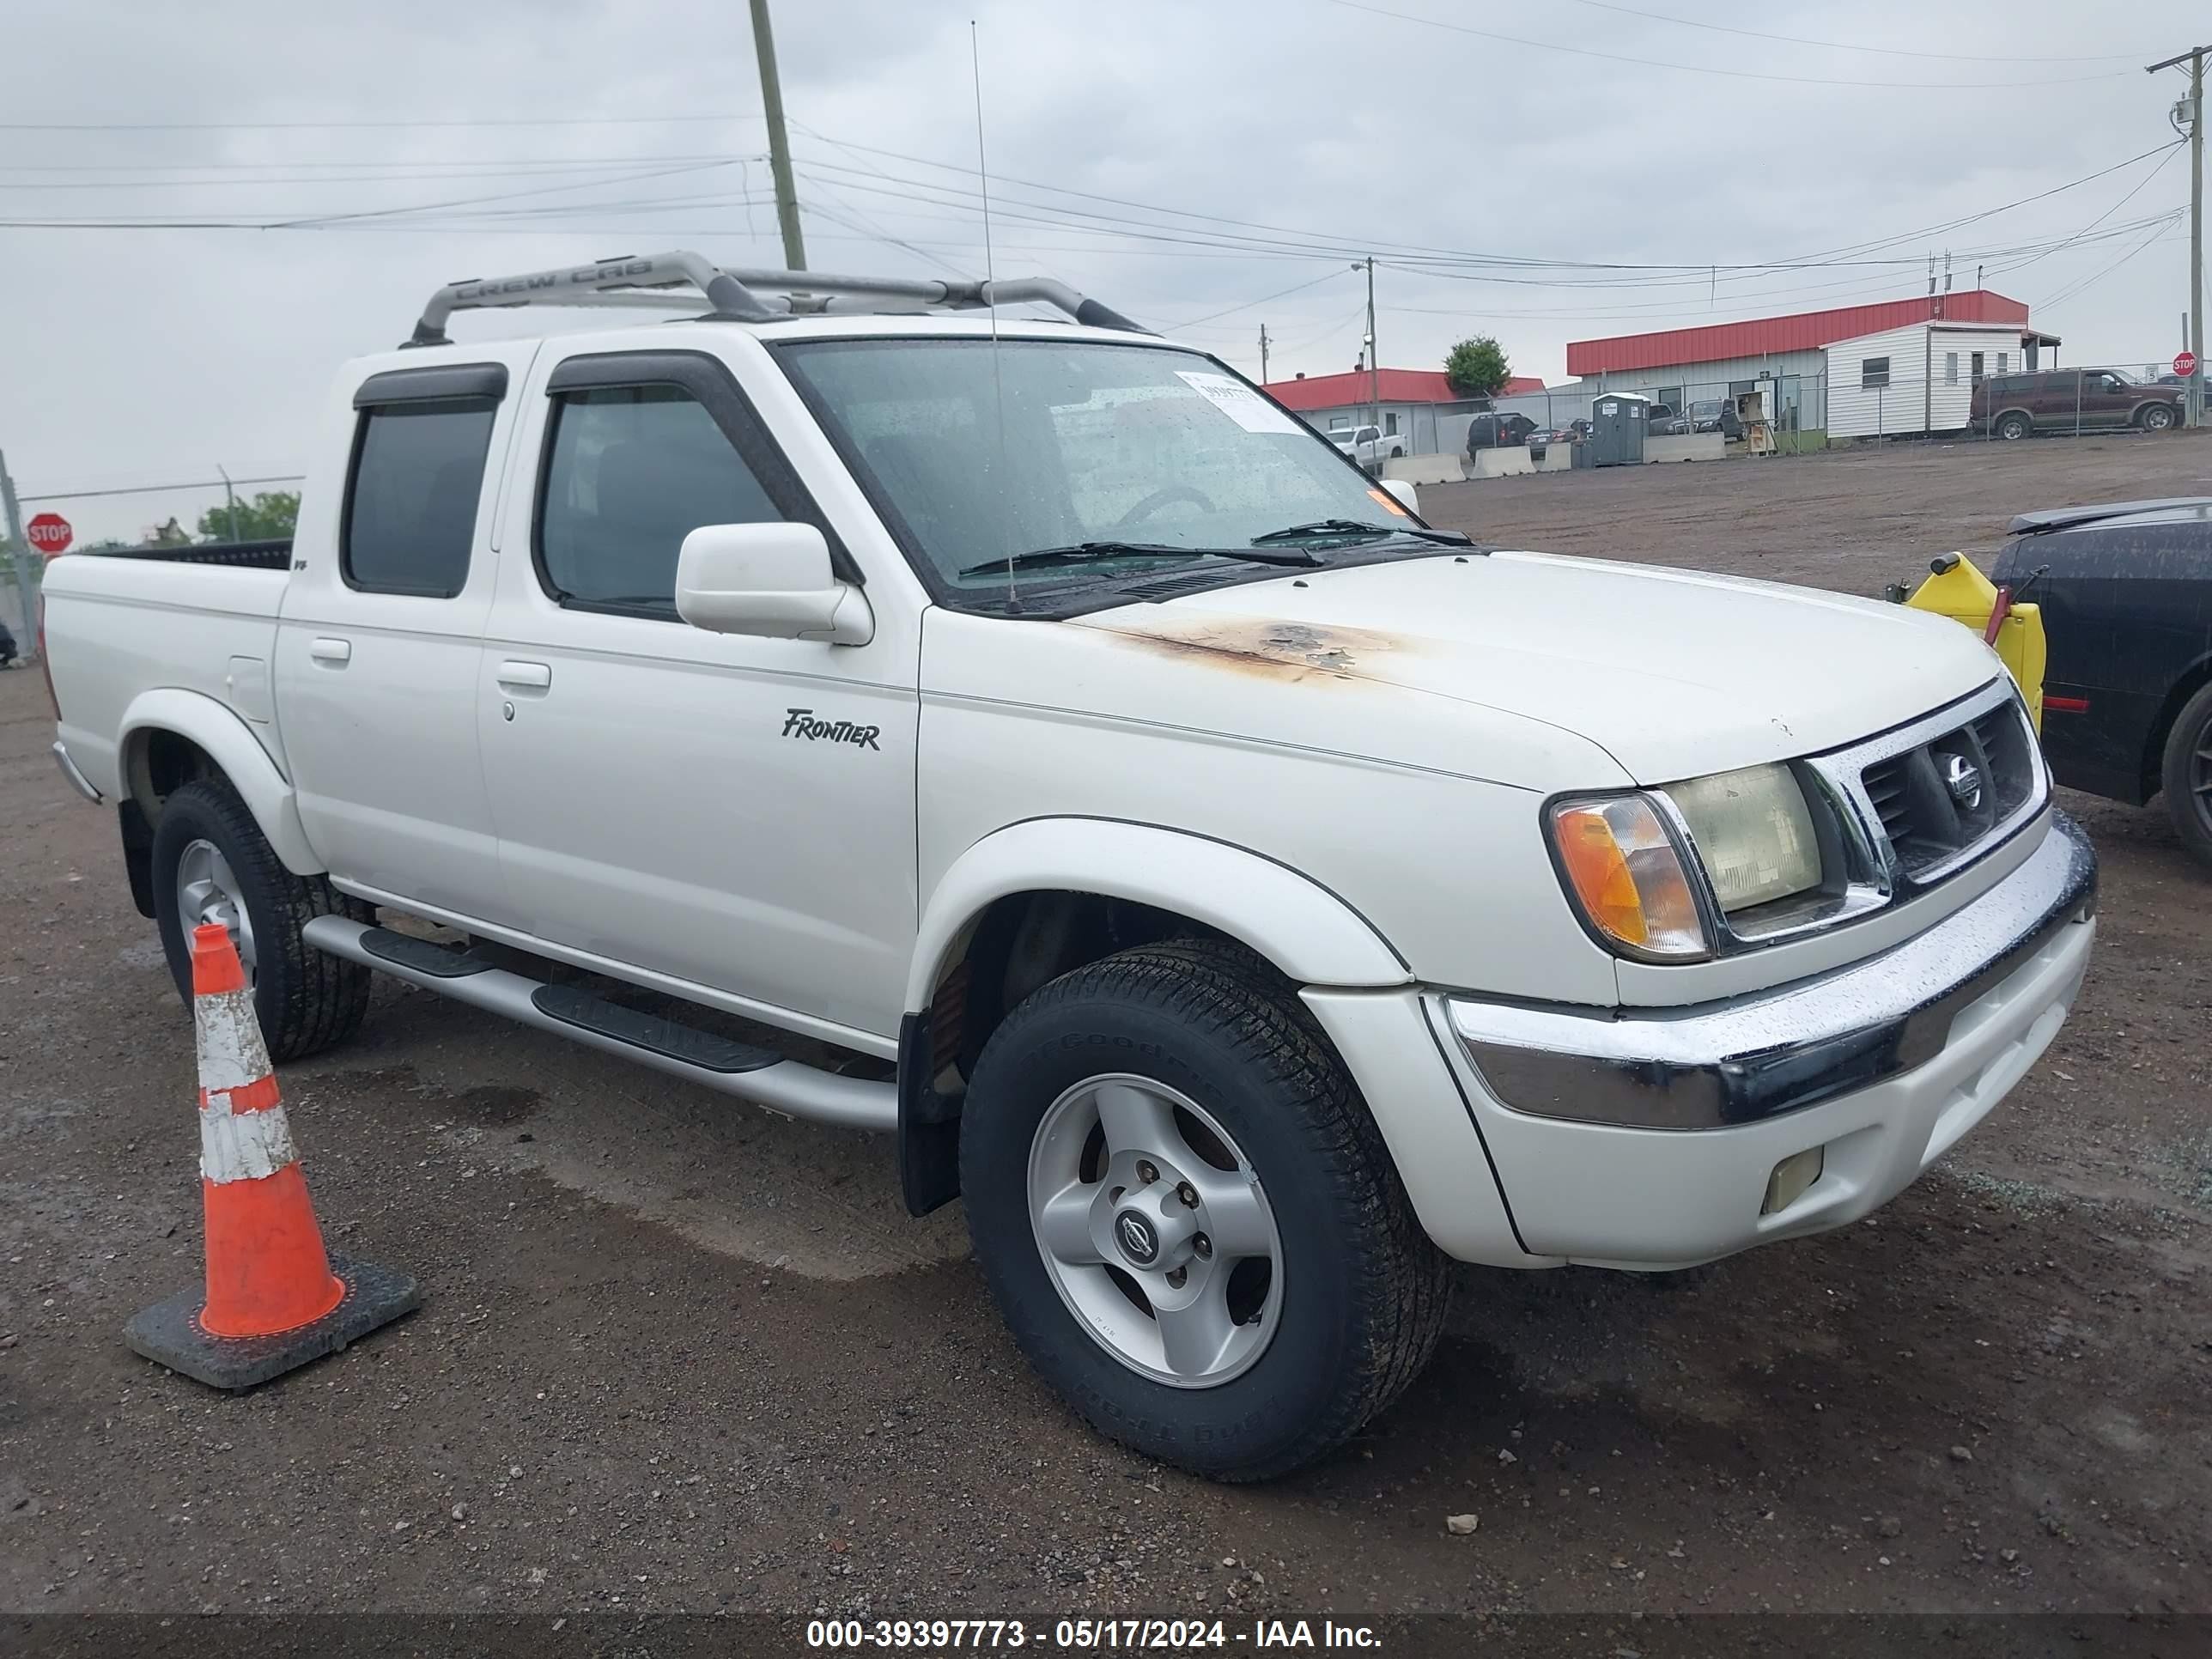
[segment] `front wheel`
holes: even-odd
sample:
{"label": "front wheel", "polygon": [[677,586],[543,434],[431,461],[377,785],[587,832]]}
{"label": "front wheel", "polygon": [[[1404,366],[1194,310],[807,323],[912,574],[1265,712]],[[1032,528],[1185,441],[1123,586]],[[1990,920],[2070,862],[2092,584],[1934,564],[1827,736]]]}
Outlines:
{"label": "front wheel", "polygon": [[2212,684],[2199,689],[2179,712],[2170,732],[2164,751],[2161,781],[2169,816],[2185,848],[2206,866],[2212,867]]}
{"label": "front wheel", "polygon": [[961,1120],[962,1184],[975,1252],[1016,1341],[1042,1376],[1101,1431],[1154,1457],[1218,1480],[1261,1480],[1298,1468],[1340,1445],[1399,1394],[1424,1364],[1441,1331],[1448,1285],[1443,1259],[1419,1229],[1386,1148],[1353,1084],[1289,987],[1249,954],[1218,943],[1188,941],[1133,949],[1060,976],[1019,1006],[992,1036],[977,1063]]}
{"label": "front wheel", "polygon": [[2143,407],[2137,418],[2139,426],[2147,432],[2164,431],[2175,424],[2175,411],[2172,405],[2166,404],[2149,404]]}
{"label": "front wheel", "polygon": [[2026,415],[2014,412],[2007,414],[1998,420],[1996,428],[1996,435],[2003,441],[2017,441],[2029,437],[2033,424]]}
{"label": "front wheel", "polygon": [[152,884],[160,936],[178,989],[189,1006],[191,997],[191,934],[195,927],[212,923],[226,928],[252,989],[256,1012],[271,1060],[281,1062],[312,1054],[350,1036],[362,1022],[370,994],[368,969],[312,948],[301,936],[307,921],[328,913],[368,920],[368,909],[334,890],[324,876],[299,877],[284,867],[242,800],[224,780],[203,778],[180,787],[163,801],[151,848]]}

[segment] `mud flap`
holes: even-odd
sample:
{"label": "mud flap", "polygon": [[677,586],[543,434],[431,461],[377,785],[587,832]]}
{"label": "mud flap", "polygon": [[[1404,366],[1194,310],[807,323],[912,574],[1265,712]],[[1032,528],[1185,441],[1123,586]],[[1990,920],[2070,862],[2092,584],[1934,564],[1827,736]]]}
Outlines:
{"label": "mud flap", "polygon": [[959,1099],[938,1093],[933,1086],[931,1025],[926,1013],[908,1013],[902,1018],[899,1043],[897,1153],[902,1196],[910,1214],[921,1218],[959,1197]]}

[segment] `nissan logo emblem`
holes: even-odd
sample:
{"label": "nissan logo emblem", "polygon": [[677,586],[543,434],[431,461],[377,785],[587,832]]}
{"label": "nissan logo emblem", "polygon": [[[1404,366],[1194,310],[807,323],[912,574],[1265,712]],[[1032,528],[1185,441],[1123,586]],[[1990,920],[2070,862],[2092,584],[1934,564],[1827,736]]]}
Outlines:
{"label": "nissan logo emblem", "polygon": [[1965,755],[1953,754],[1946,757],[1944,767],[1944,780],[1952,799],[1963,810],[1972,811],[1980,805],[1982,792],[1982,775],[1979,769]]}
{"label": "nissan logo emblem", "polygon": [[1160,1246],[1158,1234],[1150,1222],[1135,1210],[1125,1210],[1117,1217],[1115,1224],[1116,1237],[1125,1256],[1133,1264],[1141,1267],[1150,1266],[1158,1256]]}

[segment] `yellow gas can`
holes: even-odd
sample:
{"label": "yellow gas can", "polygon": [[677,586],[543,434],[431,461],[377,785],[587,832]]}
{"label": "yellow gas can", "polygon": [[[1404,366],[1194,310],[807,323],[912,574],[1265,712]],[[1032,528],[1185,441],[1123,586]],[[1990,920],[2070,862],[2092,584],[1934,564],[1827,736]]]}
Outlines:
{"label": "yellow gas can", "polygon": [[[1997,605],[1999,591],[1983,573],[1957,553],[1933,561],[1930,574],[1905,603],[1951,618],[1987,637],[1990,618]],[[2021,690],[2036,727],[2039,732],[2046,658],[2045,638],[2038,605],[2027,603],[2009,605],[1993,643],[1996,653]]]}

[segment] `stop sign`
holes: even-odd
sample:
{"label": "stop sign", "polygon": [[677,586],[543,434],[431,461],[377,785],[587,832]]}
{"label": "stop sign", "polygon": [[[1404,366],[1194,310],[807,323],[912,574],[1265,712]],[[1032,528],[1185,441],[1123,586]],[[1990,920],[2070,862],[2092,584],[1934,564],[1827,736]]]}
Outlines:
{"label": "stop sign", "polygon": [[40,513],[31,520],[27,527],[27,535],[33,546],[49,557],[64,553],[73,543],[73,530],[68,521],[54,513]]}
{"label": "stop sign", "polygon": [[2172,362],[2172,372],[2179,376],[2185,378],[2193,374],[2197,366],[2197,359],[2192,352],[2184,349],[2178,354]]}

